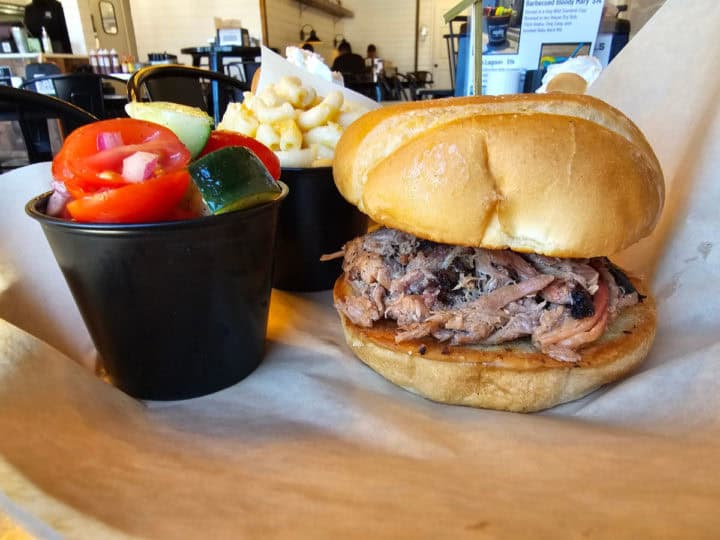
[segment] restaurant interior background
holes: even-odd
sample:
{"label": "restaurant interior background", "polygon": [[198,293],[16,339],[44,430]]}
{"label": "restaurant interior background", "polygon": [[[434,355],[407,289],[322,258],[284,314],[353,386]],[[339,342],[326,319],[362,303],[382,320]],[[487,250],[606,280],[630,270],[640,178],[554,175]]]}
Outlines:
{"label": "restaurant interior background", "polygon": [[[139,61],[147,61],[149,53],[166,52],[177,55],[180,62],[189,64],[191,58],[180,54],[180,48],[205,45],[215,37],[215,18],[239,20],[252,39],[283,51],[287,45],[299,45],[300,29],[305,25],[310,25],[322,41],[314,47],[330,64],[336,52],[334,44],[344,38],[352,44],[354,51],[364,56],[368,43],[377,45],[378,56],[390,62],[401,73],[420,70],[432,72],[436,88],[450,87],[448,55],[444,35],[449,31],[441,16],[458,0],[342,0],[315,0],[312,4],[341,6],[353,16],[339,16],[328,11],[308,6],[296,0],[206,0],[201,3],[194,0],[103,0],[102,4],[113,3],[116,15],[119,34],[111,37],[97,24],[97,36],[93,24],[99,17],[98,0],[61,0],[64,11],[73,54],[84,55],[96,46],[97,37],[102,47],[114,47],[121,56],[131,54]],[[665,0],[607,0],[606,4],[628,4],[627,18],[631,21],[631,38]],[[0,4],[27,5],[31,0],[1,0]],[[112,45],[104,45],[108,39],[113,39]]]}

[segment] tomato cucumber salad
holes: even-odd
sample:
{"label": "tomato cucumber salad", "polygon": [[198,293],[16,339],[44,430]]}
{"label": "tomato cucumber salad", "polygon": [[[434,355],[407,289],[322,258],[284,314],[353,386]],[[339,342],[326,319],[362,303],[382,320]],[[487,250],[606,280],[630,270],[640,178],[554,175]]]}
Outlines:
{"label": "tomato cucumber salad", "polygon": [[212,130],[212,118],[198,109],[165,102],[134,102],[127,105],[129,117],[96,122],[77,129],[68,136],[52,164],[53,192],[48,201],[46,214],[80,222],[111,223],[141,223],[187,219],[248,208],[277,198],[281,193],[279,161],[273,152],[255,139],[237,133]]}

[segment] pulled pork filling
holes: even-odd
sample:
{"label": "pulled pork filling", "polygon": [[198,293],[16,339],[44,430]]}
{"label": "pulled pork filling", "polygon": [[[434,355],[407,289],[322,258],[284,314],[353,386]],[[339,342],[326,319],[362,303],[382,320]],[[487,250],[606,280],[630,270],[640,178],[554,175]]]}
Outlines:
{"label": "pulled pork filling", "polygon": [[580,360],[579,348],[599,338],[607,326],[623,308],[636,304],[641,298],[626,275],[606,258],[580,259],[562,259],[510,251],[455,246],[431,242],[394,229],[382,228],[345,244],[343,268],[353,293],[337,303],[337,308],[356,325],[370,327],[379,319],[391,319],[397,322],[395,341],[399,343],[429,336],[452,345],[484,344],[494,345],[528,336],[536,348],[558,360],[573,362]]}

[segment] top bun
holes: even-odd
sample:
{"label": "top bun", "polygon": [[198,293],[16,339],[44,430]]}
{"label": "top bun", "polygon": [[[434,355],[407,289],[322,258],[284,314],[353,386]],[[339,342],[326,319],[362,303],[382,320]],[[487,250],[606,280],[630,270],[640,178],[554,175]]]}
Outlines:
{"label": "top bun", "polygon": [[438,242],[566,257],[587,257],[613,254],[648,235],[656,225],[664,200],[664,182],[659,162],[639,129],[621,112],[590,96],[557,94],[522,95],[455,98],[414,102],[380,108],[361,117],[347,129],[337,145],[333,170],[336,185],[344,197],[378,223]]}

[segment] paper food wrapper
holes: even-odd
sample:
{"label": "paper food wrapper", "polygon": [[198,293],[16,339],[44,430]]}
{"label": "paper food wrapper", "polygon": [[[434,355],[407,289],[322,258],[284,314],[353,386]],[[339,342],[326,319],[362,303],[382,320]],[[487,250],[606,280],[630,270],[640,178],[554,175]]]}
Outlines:
{"label": "paper food wrapper", "polygon": [[185,538],[200,535],[209,538],[717,538],[720,522],[717,506],[720,496],[720,251],[718,233],[720,134],[717,29],[720,25],[720,3],[698,1],[691,11],[682,0],[669,0],[593,85],[592,92],[629,114],[645,132],[665,169],[667,204],[656,234],[621,255],[624,265],[649,277],[659,304],[658,339],[648,359],[636,373],[581,400],[532,416],[434,404],[388,383],[355,359],[346,347],[329,292],[300,295],[273,292],[266,359],[256,372],[236,386],[204,398],[172,403],[139,403],[102,382],[78,363],[87,352],[87,334],[37,224],[23,214],[23,202],[46,188],[50,167],[41,164],[0,176],[2,283],[0,293],[0,385],[0,531],[44,538]]}
{"label": "paper food wrapper", "polygon": [[350,89],[328,81],[309,72],[291,63],[281,56],[275,53],[265,46],[261,48],[261,63],[262,67],[257,89],[258,93],[268,86],[277,83],[284,76],[290,76],[299,78],[304,86],[313,87],[319,96],[325,96],[332,91],[341,91],[346,102],[371,110],[380,106],[377,102]]}

